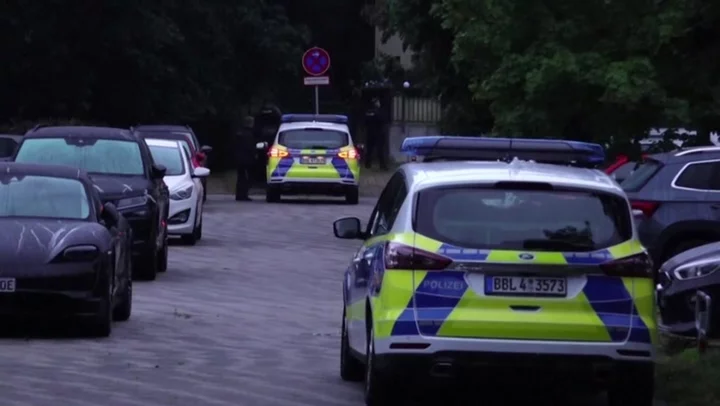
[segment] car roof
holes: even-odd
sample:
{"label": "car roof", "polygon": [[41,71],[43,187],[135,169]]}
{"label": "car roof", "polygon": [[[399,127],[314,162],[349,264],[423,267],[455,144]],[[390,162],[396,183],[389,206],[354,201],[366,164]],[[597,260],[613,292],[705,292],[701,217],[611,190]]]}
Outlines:
{"label": "car roof", "polygon": [[107,127],[79,126],[49,126],[34,129],[29,131],[23,138],[46,138],[72,136],[79,137],[85,137],[120,140],[137,141],[130,131],[126,129]]}
{"label": "car roof", "polygon": [[8,174],[55,177],[59,178],[76,179],[89,184],[93,182],[85,171],[75,167],[59,165],[55,165],[28,163],[6,162],[0,162],[0,173],[4,174]]}
{"label": "car roof", "polygon": [[414,189],[419,190],[437,186],[442,186],[484,183],[503,181],[546,182],[559,186],[593,189],[620,195],[624,195],[623,191],[615,181],[600,170],[515,160],[509,163],[496,161],[455,161],[420,163],[409,163],[402,166],[400,170],[405,173]]}
{"label": "car roof", "polygon": [[185,132],[192,133],[192,129],[186,126],[182,125],[172,125],[161,124],[157,125],[140,125],[133,127],[133,131],[146,131],[150,132],[157,131],[161,132],[162,131],[181,131]]}
{"label": "car roof", "polygon": [[145,138],[145,142],[150,146],[154,146],[172,148],[178,148],[181,146],[180,145],[179,141],[175,140],[160,139],[154,138]]}
{"label": "car roof", "polygon": [[705,146],[703,147],[694,147],[649,155],[649,158],[664,163],[685,163],[703,160],[714,159],[720,159],[720,147],[716,146]]}
{"label": "car roof", "polygon": [[343,124],[324,122],[319,122],[307,121],[305,122],[298,122],[282,123],[280,126],[278,131],[297,130],[309,128],[319,128],[329,130],[341,131],[342,132],[349,133],[349,128],[347,124]]}

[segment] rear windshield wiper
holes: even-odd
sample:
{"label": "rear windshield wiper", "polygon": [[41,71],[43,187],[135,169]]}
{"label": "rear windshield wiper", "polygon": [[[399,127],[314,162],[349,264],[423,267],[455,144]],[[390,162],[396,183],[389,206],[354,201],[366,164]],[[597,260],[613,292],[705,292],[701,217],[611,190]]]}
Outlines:
{"label": "rear windshield wiper", "polygon": [[579,251],[591,251],[595,249],[593,242],[579,242],[558,240],[536,239],[527,239],[529,240],[524,240],[522,244],[524,249],[533,250],[555,250],[562,251],[560,250]]}

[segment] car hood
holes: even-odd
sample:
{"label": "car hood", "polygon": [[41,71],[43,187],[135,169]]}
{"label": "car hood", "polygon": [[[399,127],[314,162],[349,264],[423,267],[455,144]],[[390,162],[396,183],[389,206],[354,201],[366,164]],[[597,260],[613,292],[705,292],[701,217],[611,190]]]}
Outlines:
{"label": "car hood", "polygon": [[698,247],[681,253],[671,258],[663,264],[660,269],[661,272],[668,272],[673,270],[679,266],[687,263],[710,258],[717,257],[720,261],[720,242],[715,242]]}
{"label": "car hood", "polygon": [[191,183],[190,178],[184,175],[178,176],[165,176],[163,179],[165,183],[170,191],[174,191],[174,190],[182,185],[186,185]]}
{"label": "car hood", "polygon": [[91,175],[92,180],[103,201],[116,201],[123,198],[131,197],[146,194],[147,190],[151,186],[149,181],[143,177],[121,176],[113,176]]}
{"label": "car hood", "polygon": [[28,266],[46,264],[68,247],[75,245],[95,245],[101,250],[108,250],[110,241],[107,230],[101,225],[94,222],[7,218],[2,218],[0,222],[0,276],[4,269],[3,265],[11,265]]}

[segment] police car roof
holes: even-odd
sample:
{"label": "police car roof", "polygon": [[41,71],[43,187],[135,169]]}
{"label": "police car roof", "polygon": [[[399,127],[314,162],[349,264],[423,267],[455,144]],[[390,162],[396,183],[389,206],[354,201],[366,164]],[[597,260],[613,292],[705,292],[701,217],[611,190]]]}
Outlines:
{"label": "police car roof", "polygon": [[599,190],[616,194],[624,195],[623,191],[616,182],[600,170],[530,162],[519,160],[515,160],[511,162],[479,161],[457,161],[422,163],[407,163],[400,168],[407,176],[413,188],[419,190],[439,186],[502,182],[542,182],[560,186]]}
{"label": "police car roof", "polygon": [[305,122],[300,122],[282,123],[280,126],[279,131],[298,130],[309,128],[317,128],[325,130],[332,130],[344,132],[348,133],[349,131],[347,124],[341,124],[325,122],[319,122],[307,121]]}

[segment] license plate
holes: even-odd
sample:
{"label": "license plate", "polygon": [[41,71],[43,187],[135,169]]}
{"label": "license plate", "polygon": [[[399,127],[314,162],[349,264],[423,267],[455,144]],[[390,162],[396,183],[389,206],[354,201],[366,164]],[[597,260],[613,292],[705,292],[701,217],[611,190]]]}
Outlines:
{"label": "license plate", "polygon": [[302,157],[301,158],[301,163],[304,164],[315,165],[320,164],[324,164],[325,162],[325,157],[319,156],[321,157],[304,156]]}
{"label": "license plate", "polygon": [[549,277],[526,277],[492,276],[486,276],[485,283],[485,293],[489,295],[536,296],[552,296],[563,297],[567,295],[567,281],[565,278]]}
{"label": "license plate", "polygon": [[15,292],[16,288],[16,282],[15,278],[0,278],[0,293]]}

